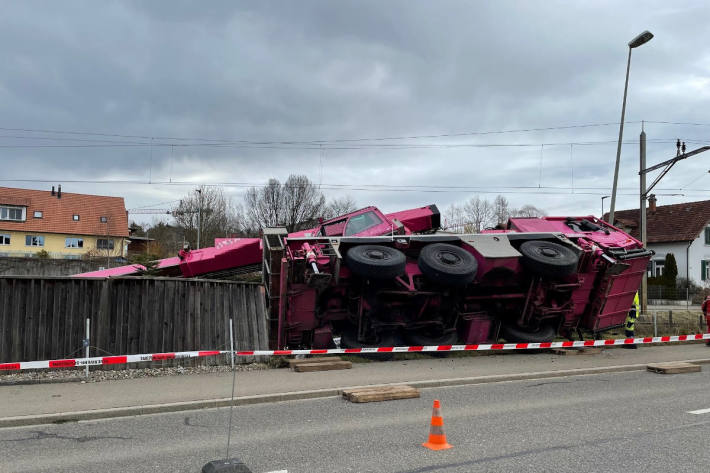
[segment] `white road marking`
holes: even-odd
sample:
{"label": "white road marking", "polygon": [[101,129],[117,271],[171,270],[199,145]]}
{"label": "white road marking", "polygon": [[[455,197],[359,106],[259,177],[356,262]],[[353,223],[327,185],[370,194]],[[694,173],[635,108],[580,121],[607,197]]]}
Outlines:
{"label": "white road marking", "polygon": [[702,409],[693,411],[689,411],[686,413],[699,415],[702,414],[706,414],[710,413],[710,408],[706,408],[708,409]]}

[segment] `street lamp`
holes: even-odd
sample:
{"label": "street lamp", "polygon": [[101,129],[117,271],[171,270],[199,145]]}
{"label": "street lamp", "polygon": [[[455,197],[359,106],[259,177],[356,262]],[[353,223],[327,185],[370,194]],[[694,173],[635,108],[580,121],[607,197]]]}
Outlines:
{"label": "street lamp", "polygon": [[606,195],[601,197],[601,215],[600,219],[603,219],[604,213],[604,199],[611,197],[608,195]]}
{"label": "street lamp", "polygon": [[625,111],[629,77],[631,54],[632,49],[639,47],[649,41],[653,38],[653,34],[648,31],[644,31],[633,39],[628,44],[629,48],[624,93],[623,97],[621,117],[616,157],[613,185],[610,208],[609,223],[614,224],[614,217],[620,159],[621,148],[625,115]]}

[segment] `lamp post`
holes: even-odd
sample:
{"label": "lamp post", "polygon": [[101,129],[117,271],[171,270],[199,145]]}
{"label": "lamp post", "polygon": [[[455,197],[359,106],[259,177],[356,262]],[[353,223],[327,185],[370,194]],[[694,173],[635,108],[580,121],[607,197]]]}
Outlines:
{"label": "lamp post", "polygon": [[603,219],[604,213],[604,199],[611,197],[608,195],[606,195],[601,197],[601,214],[600,219]]}
{"label": "lamp post", "polygon": [[198,205],[198,219],[197,240],[197,249],[200,249],[202,224],[202,189],[197,189],[196,192],[197,192],[199,196]]}
{"label": "lamp post", "polygon": [[621,148],[623,133],[628,85],[630,67],[631,53],[632,49],[639,47],[649,41],[653,38],[653,34],[648,31],[644,31],[633,39],[628,44],[629,48],[625,83],[623,99],[619,133],[615,165],[613,184],[610,207],[609,223],[614,224],[614,217],[619,169]]}

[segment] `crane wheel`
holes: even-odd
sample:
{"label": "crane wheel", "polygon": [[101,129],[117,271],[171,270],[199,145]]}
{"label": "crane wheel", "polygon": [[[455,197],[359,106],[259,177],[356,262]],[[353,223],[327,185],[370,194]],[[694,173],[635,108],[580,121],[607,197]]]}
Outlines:
{"label": "crane wheel", "polygon": [[[458,341],[458,333],[454,330],[446,331],[435,335],[431,332],[426,330],[419,330],[415,331],[405,331],[404,336],[405,340],[409,346],[428,346],[455,345]],[[429,356],[445,358],[452,352],[445,351],[440,352],[427,352]]]}
{"label": "crane wheel", "polygon": [[540,326],[537,330],[529,331],[513,325],[502,325],[501,330],[501,335],[507,342],[516,343],[538,343],[549,342],[553,340],[555,336],[555,329],[549,325]]}
{"label": "crane wheel", "polygon": [[347,252],[345,258],[347,267],[354,273],[362,277],[374,279],[391,279],[405,273],[406,257],[402,252],[395,248],[379,245],[359,245],[350,248]]}
{"label": "crane wheel", "polygon": [[557,243],[539,240],[525,241],[519,249],[523,256],[522,261],[523,266],[530,272],[538,276],[554,278],[568,276],[576,271],[579,258],[575,252],[567,247]]}
{"label": "crane wheel", "polygon": [[478,267],[477,261],[472,254],[460,247],[454,245],[443,243],[434,243],[426,246],[421,250],[418,261],[418,266],[427,279],[439,284],[453,286],[464,286],[473,281],[476,275]]}
{"label": "crane wheel", "polygon": [[[341,348],[361,348],[386,347],[395,346],[396,344],[394,335],[390,333],[379,333],[376,339],[370,340],[366,342],[361,342],[358,340],[357,329],[356,327],[347,327],[340,333],[341,337],[340,344]],[[392,360],[395,355],[391,352],[383,352],[381,353],[370,353],[359,355],[365,358],[374,360],[387,361]]]}

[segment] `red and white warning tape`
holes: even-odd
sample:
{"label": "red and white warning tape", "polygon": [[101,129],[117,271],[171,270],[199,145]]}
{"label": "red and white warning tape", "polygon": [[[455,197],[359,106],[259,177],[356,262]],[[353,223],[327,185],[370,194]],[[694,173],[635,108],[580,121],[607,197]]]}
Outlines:
{"label": "red and white warning tape", "polygon": [[[650,344],[710,340],[710,333],[686,335],[602,340],[565,341],[557,342],[454,345],[381,347],[361,348],[325,349],[265,350],[236,351],[235,356],[273,356],[296,355],[353,354],[420,352],[481,351],[541,349],[560,348],[575,348],[609,346],[636,344]],[[0,363],[0,371],[9,371],[33,369],[63,368],[131,363],[216,356],[230,353],[230,351],[194,351],[97,357],[5,363]]]}
{"label": "red and white warning tape", "polygon": [[230,352],[218,351],[190,351],[186,352],[147,354],[79,358],[35,361],[8,363],[0,363],[0,371],[6,371],[32,369],[63,368],[80,367],[89,366],[122,364],[129,363],[191,358],[214,356]]}

